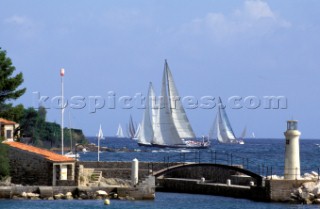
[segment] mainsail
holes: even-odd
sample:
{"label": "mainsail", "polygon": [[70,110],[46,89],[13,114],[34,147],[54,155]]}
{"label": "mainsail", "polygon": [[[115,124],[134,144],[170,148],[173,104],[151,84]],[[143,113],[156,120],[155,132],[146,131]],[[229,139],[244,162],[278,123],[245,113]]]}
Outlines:
{"label": "mainsail", "polygon": [[146,99],[145,108],[141,125],[139,137],[138,135],[138,142],[142,144],[151,144],[151,142],[153,139],[154,135],[153,128],[150,115],[150,98],[153,93],[154,95],[154,93],[151,81],[149,84],[148,95]]}
{"label": "mainsail", "polygon": [[233,131],[226,113],[224,108],[220,99],[219,98],[218,110],[216,126],[217,138],[220,143],[237,143],[237,141]]}
{"label": "mainsail", "polygon": [[178,91],[174,82],[172,74],[167,63],[167,61],[165,61],[165,69],[167,77],[168,87],[168,91],[170,104],[170,108],[173,121],[180,138],[196,138],[188,119],[179,96]]}
{"label": "mainsail", "polygon": [[167,64],[165,64],[165,69],[163,73],[162,84],[161,93],[160,106],[157,110],[157,113],[155,121],[154,130],[154,137],[152,142],[153,144],[168,145],[184,144],[180,137],[173,121],[172,115],[168,104],[167,85],[167,72],[166,68]]}

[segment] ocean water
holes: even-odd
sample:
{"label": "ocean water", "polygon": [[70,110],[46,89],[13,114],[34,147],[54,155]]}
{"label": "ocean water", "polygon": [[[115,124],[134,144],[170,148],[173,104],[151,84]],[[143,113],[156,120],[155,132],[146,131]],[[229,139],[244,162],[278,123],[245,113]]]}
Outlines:
{"label": "ocean water", "polygon": [[[55,201],[33,200],[0,200],[0,209],[54,209],[62,209],[111,208],[115,209],[126,208],[166,209],[178,209],[182,208],[195,209],[204,208],[245,209],[257,208],[262,209],[270,209],[287,208],[289,209],[320,208],[316,205],[302,205],[294,204],[272,203],[257,202],[249,200],[207,195],[184,194],[176,193],[165,193],[157,192],[155,201],[129,201],[111,200],[111,204],[107,206],[103,204],[103,200],[63,200]],[[247,139],[245,145],[230,145],[214,144],[209,150],[200,150],[201,161],[208,161],[212,160],[212,151],[216,151],[228,153],[232,153],[234,161],[237,156],[259,164],[272,166],[273,174],[283,175],[284,153],[284,139]],[[174,149],[143,148],[137,146],[136,142],[127,138],[121,139],[109,137],[101,141],[101,146],[105,146],[116,149],[127,148],[130,152],[104,152],[100,153],[100,161],[130,161],[135,158],[141,161],[152,161],[154,162],[167,160],[168,158],[172,159],[176,156],[184,155],[192,159],[199,160],[197,151],[181,149],[178,150]],[[319,149],[320,140],[316,140],[300,139],[300,145],[301,173],[314,171],[318,172],[320,165],[320,147]],[[84,154],[80,153],[80,160],[87,161],[97,161],[97,153],[91,152]],[[89,138],[94,144],[98,141],[94,138]]]}

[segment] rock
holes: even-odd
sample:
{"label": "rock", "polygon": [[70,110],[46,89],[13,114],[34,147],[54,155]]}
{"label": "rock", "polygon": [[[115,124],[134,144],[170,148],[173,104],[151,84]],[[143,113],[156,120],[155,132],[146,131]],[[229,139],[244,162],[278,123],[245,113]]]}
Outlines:
{"label": "rock", "polygon": [[317,177],[318,177],[318,173],[314,171],[312,171],[311,174],[312,176]]}
{"label": "rock", "polygon": [[299,199],[297,195],[293,193],[289,194],[292,196],[290,197],[296,200]]}
{"label": "rock", "polygon": [[313,200],[313,204],[320,204],[320,198],[315,199]]}
{"label": "rock", "polygon": [[106,196],[109,194],[107,192],[102,190],[98,190],[97,192],[96,190],[96,194],[100,196]]}
{"label": "rock", "polygon": [[117,199],[118,198],[118,194],[113,192],[112,191],[109,195],[109,198],[113,199]]}
{"label": "rock", "polygon": [[54,199],[58,200],[64,198],[64,194],[60,193],[55,195],[54,194]]}
{"label": "rock", "polygon": [[21,198],[22,197],[26,198],[27,197],[27,193],[26,192],[22,192],[21,194]]}
{"label": "rock", "polygon": [[300,196],[302,199],[306,199],[305,200],[310,198],[310,194],[309,196],[310,193],[306,192],[302,192]]}
{"label": "rock", "polygon": [[79,194],[79,198],[82,199],[88,199],[88,195],[86,193],[82,192]]}
{"label": "rock", "polygon": [[31,193],[26,193],[27,197],[30,198],[35,198],[41,196],[39,194],[33,193],[29,192]]}
{"label": "rock", "polygon": [[315,182],[306,182],[302,184],[302,187],[304,191],[308,192],[312,192],[314,189],[316,185]]}
{"label": "rock", "polygon": [[64,199],[71,200],[73,200],[73,196],[71,192],[67,192],[64,196]]}

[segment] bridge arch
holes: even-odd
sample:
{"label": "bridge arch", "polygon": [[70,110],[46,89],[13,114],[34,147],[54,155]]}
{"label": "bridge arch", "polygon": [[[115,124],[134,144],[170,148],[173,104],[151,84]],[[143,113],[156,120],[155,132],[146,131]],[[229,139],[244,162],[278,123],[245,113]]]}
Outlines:
{"label": "bridge arch", "polygon": [[262,186],[263,176],[260,175],[253,172],[234,165],[233,166],[221,164],[207,163],[187,163],[189,164],[184,164],[171,166],[153,173],[153,174],[157,179],[161,176],[164,178],[170,178],[193,179],[199,179],[204,177],[207,182],[218,183],[226,183],[227,179],[231,179],[235,183],[241,185],[241,184],[248,185],[251,180],[258,186]]}

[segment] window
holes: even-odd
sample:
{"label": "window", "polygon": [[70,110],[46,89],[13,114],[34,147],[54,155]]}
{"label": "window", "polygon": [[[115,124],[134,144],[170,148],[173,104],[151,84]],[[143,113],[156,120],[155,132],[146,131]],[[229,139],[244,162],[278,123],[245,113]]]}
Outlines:
{"label": "window", "polygon": [[12,138],[12,130],[7,130],[6,133],[6,137],[8,138]]}

